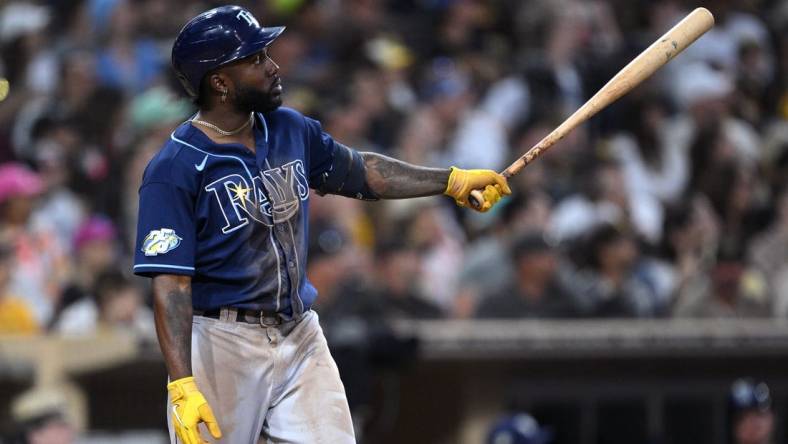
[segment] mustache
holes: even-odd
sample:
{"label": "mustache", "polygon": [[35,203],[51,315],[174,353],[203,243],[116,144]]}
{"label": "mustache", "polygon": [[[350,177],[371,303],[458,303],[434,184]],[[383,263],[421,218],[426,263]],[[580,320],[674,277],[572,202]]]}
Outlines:
{"label": "mustache", "polygon": [[269,87],[269,91],[278,86],[282,85],[281,77],[277,76],[276,76]]}

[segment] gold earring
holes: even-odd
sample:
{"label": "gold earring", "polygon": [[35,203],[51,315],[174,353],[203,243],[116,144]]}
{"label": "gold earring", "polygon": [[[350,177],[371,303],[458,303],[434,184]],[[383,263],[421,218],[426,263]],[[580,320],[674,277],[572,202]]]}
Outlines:
{"label": "gold earring", "polygon": [[228,90],[226,87],[223,91],[221,98],[221,103],[225,103],[227,98]]}

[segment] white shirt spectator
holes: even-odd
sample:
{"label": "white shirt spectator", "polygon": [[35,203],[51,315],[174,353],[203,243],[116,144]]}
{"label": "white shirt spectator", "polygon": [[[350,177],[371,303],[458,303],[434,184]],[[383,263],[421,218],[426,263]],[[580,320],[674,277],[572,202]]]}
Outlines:
{"label": "white shirt spectator", "polygon": [[652,166],[642,157],[636,141],[630,134],[620,134],[611,139],[611,149],[621,165],[627,185],[627,190],[632,194],[645,193],[664,203],[675,202],[680,196],[687,184],[689,177],[689,162],[686,151],[682,150],[680,146],[659,141],[662,157],[660,165]]}

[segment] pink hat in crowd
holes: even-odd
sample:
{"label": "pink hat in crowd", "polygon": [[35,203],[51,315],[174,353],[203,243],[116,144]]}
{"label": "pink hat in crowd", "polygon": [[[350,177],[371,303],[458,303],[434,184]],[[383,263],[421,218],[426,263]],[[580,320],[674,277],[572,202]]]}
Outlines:
{"label": "pink hat in crowd", "polygon": [[21,163],[15,162],[0,163],[0,203],[4,202],[13,197],[31,197],[40,194],[44,189],[44,184],[39,175]]}
{"label": "pink hat in crowd", "polygon": [[116,235],[116,229],[113,223],[108,218],[97,216],[93,216],[81,224],[74,236],[73,242],[75,251],[80,251],[87,243],[97,241],[111,241],[115,239]]}

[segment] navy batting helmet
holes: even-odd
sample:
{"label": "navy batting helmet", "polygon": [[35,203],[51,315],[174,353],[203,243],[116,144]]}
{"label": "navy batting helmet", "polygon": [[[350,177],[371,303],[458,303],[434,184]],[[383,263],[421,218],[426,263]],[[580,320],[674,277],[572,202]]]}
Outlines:
{"label": "navy batting helmet", "polygon": [[209,71],[239,59],[253,55],[261,51],[282,33],[286,27],[261,27],[249,10],[239,6],[222,6],[205,12],[191,19],[183,28],[177,37],[172,50],[172,64],[179,79],[190,96],[194,98],[199,96],[201,80]]}
{"label": "navy batting helmet", "polygon": [[734,382],[731,387],[729,399],[729,404],[733,413],[737,413],[754,410],[761,411],[769,411],[771,407],[771,399],[769,387],[763,381],[756,381],[750,378],[743,378]]}
{"label": "navy batting helmet", "polygon": [[518,413],[511,416],[504,417],[494,424],[488,434],[487,440],[487,444],[545,444],[550,443],[553,437],[551,431],[541,427],[535,419],[530,415],[526,413]]}

